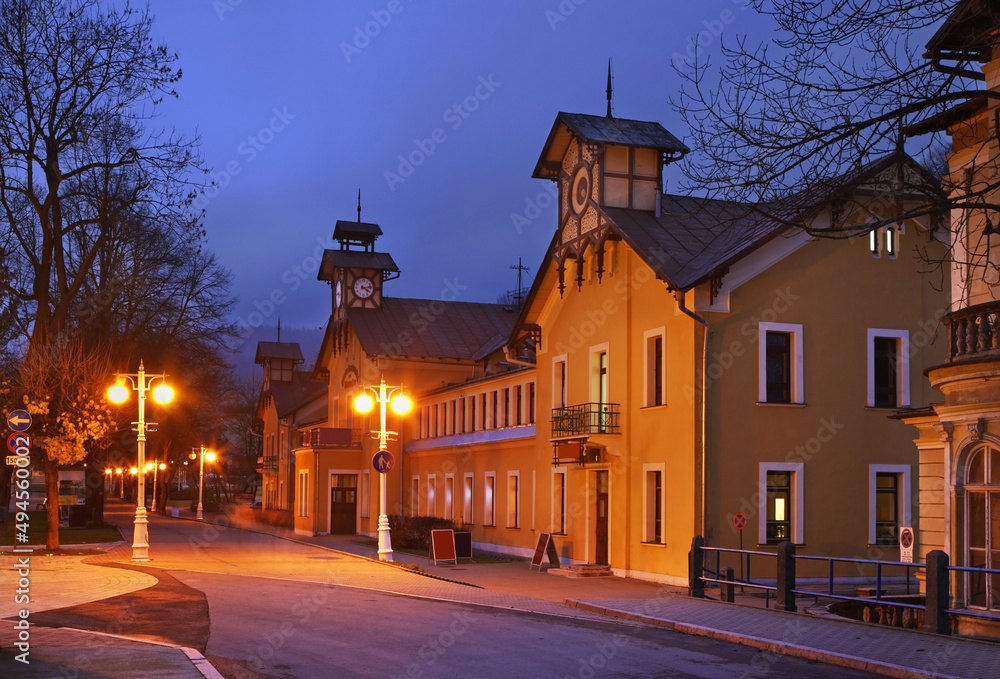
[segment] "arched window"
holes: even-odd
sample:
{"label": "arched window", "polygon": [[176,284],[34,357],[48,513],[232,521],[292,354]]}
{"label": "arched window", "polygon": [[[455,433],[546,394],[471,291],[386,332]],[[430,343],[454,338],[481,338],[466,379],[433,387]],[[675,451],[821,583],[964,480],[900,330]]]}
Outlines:
{"label": "arched window", "polygon": [[[988,445],[982,445],[970,453],[965,469],[965,515],[966,565],[975,568],[1000,569],[1000,450]],[[968,573],[965,581],[966,605],[991,609],[1000,609],[1000,575],[992,574]]]}

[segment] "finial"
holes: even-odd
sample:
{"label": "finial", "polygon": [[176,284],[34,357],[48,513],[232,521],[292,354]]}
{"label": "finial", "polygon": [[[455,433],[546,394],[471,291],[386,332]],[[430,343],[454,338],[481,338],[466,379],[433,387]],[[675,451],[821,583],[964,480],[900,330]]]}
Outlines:
{"label": "finial", "polygon": [[611,60],[609,57],[607,84],[607,109],[606,118],[612,118],[612,95],[613,91],[612,84],[612,79]]}
{"label": "finial", "polygon": [[280,315],[277,320],[277,342],[280,343],[280,330],[281,332]]}
{"label": "finial", "polygon": [[359,187],[358,194],[358,204],[357,206],[358,220],[357,220],[360,225],[361,221],[361,191]]}

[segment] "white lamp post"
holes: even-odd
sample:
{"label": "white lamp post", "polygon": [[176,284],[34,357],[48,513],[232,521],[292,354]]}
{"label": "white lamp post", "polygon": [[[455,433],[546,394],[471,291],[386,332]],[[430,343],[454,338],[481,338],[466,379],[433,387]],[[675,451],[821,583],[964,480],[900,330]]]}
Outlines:
{"label": "white lamp post", "polygon": [[196,455],[200,459],[199,472],[199,492],[196,516],[197,520],[203,520],[203,503],[202,505],[203,494],[204,461],[207,458],[210,463],[214,461],[216,457],[215,453],[207,449],[202,445],[197,453],[193,450],[190,456],[191,459],[195,459]]}
{"label": "white lamp post", "polygon": [[152,470],[154,473],[154,482],[151,506],[151,510],[155,512],[157,505],[156,501],[157,493],[157,470],[164,470],[167,466],[163,463],[158,463],[154,461],[152,462],[146,462],[145,468],[147,471]]}
{"label": "white lamp post", "polygon": [[108,397],[112,402],[121,403],[128,399],[130,388],[138,393],[138,422],[134,422],[137,433],[137,454],[138,488],[136,513],[135,514],[132,561],[148,561],[148,522],[145,505],[144,475],[145,469],[145,437],[147,426],[155,423],[146,423],[144,412],[146,393],[151,388],[153,381],[158,379],[160,383],[153,391],[153,397],[157,402],[166,403],[172,399],[173,391],[166,385],[166,374],[146,375],[142,360],[137,374],[116,374],[116,384],[108,389]]}
{"label": "white lamp post", "polygon": [[380,404],[380,428],[375,432],[379,441],[379,451],[376,457],[375,468],[379,473],[380,485],[378,531],[378,555],[380,560],[393,562],[389,524],[386,509],[386,473],[391,470],[392,458],[387,449],[388,435],[397,435],[397,432],[386,431],[386,409],[390,401],[394,411],[403,415],[410,409],[410,401],[402,394],[402,387],[388,387],[382,377],[378,390],[370,386],[364,386],[362,394],[355,399],[354,406],[359,412],[366,413],[373,407],[373,398]]}

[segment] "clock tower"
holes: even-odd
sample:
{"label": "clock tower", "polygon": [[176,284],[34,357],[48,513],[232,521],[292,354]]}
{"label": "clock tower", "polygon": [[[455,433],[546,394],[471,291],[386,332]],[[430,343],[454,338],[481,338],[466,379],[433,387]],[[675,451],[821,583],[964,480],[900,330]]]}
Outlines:
{"label": "clock tower", "polygon": [[317,279],[329,282],[333,290],[333,312],[334,320],[342,319],[347,308],[381,309],[384,282],[400,276],[399,270],[389,254],[375,251],[375,242],[382,232],[377,224],[361,222],[359,218],[357,222],[337,220],[333,236],[340,248],[325,250]]}

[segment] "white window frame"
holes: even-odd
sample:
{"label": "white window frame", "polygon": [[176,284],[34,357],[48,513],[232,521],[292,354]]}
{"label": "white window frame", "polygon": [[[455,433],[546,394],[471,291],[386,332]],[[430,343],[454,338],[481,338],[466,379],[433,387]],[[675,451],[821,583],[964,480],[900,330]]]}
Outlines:
{"label": "white window frame", "polygon": [[466,525],[472,525],[474,522],[474,472],[466,472],[463,477],[463,485],[462,490],[463,494],[462,523]]}
{"label": "white window frame", "polygon": [[447,473],[444,477],[444,518],[450,521],[454,521],[454,483],[455,479],[453,473]]}
{"label": "white window frame", "polygon": [[910,407],[909,348],[909,330],[901,330],[877,328],[867,328],[867,407],[875,407],[874,362],[875,358],[874,343],[875,338],[897,339],[897,357],[898,361],[897,378],[897,386],[898,402],[895,408]]}
{"label": "white window frame", "polygon": [[[567,514],[566,510],[567,492],[567,479],[568,481],[567,467],[562,466],[552,468],[552,475],[550,479],[551,514],[550,519],[551,533],[557,535],[565,535],[567,530]],[[557,512],[556,497],[555,492],[554,479],[556,475],[562,475],[561,510],[561,517]]]}
{"label": "white window frame", "polygon": [[413,475],[411,478],[411,502],[410,504],[411,516],[415,517],[420,516],[419,512],[420,508],[419,498],[420,492],[420,480],[419,475]]}
{"label": "white window frame", "polygon": [[[666,336],[665,325],[660,327],[645,331],[643,335],[643,359],[644,363],[643,374],[643,407],[655,407],[666,405]],[[651,382],[653,367],[650,363],[651,342],[655,342],[658,337],[661,341],[660,361],[661,365],[660,377],[661,387],[661,403],[656,405],[653,401],[653,386]]]}
{"label": "white window frame", "polygon": [[[665,463],[644,463],[642,469],[643,473],[642,498],[644,515],[643,520],[643,542],[650,544],[665,544],[666,510],[667,505],[665,484],[666,478]],[[655,532],[654,495],[651,491],[651,473],[660,472],[661,486],[660,512],[661,520],[661,533],[659,541],[655,541],[654,536]]]}
{"label": "white window frame", "polygon": [[[521,519],[520,508],[521,491],[520,476],[519,470],[507,471],[507,484],[505,489],[507,501],[507,513],[506,528],[519,528]],[[511,481],[513,479],[515,484],[514,491],[514,497],[513,508],[511,505]]]}
{"label": "white window frame", "polygon": [[876,542],[876,500],[877,494],[876,475],[880,473],[895,474],[900,481],[897,485],[897,514],[900,528],[912,525],[910,480],[912,471],[910,465],[876,464],[869,464],[869,511],[868,542],[869,546],[874,546]]}
{"label": "white window frame", "polygon": [[496,474],[494,471],[484,472],[484,493],[483,504],[484,510],[483,525],[487,527],[495,527],[496,486],[495,483]]}
{"label": "white window frame", "polygon": [[299,485],[299,508],[298,517],[309,517],[309,470],[301,470],[298,475]]}
{"label": "white window frame", "polygon": [[426,515],[429,516],[436,517],[436,474],[427,474],[426,500],[425,502],[426,508]]}
{"label": "white window frame", "polygon": [[[564,407],[569,404],[568,354],[562,354],[552,358],[552,401],[553,407]],[[561,403],[562,399],[562,382],[560,381],[559,368],[561,364],[563,367],[563,374],[565,377],[565,388],[566,394],[565,403]]]}
{"label": "white window frame", "polygon": [[758,404],[770,404],[767,400],[766,359],[766,332],[779,332],[792,334],[792,349],[793,355],[790,362],[792,373],[791,385],[792,391],[790,404],[776,404],[780,405],[804,405],[803,336],[803,326],[799,324],[764,322],[758,322],[758,350],[759,359],[758,382]]}
{"label": "white window frame", "polygon": [[611,402],[611,359],[608,341],[590,347],[590,395],[589,402],[594,403],[601,402],[600,385],[600,354],[605,354],[607,358],[607,403]]}
{"label": "white window frame", "polygon": [[759,497],[758,512],[758,545],[768,545],[766,532],[767,516],[767,471],[792,472],[791,487],[792,501],[791,526],[792,535],[794,544],[804,544],[804,463],[793,463],[761,462],[759,468],[758,493]]}
{"label": "white window frame", "polygon": [[361,486],[359,490],[359,499],[361,504],[360,511],[360,518],[370,518],[370,512],[369,508],[370,502],[370,474],[369,470],[363,470],[361,476]]}

